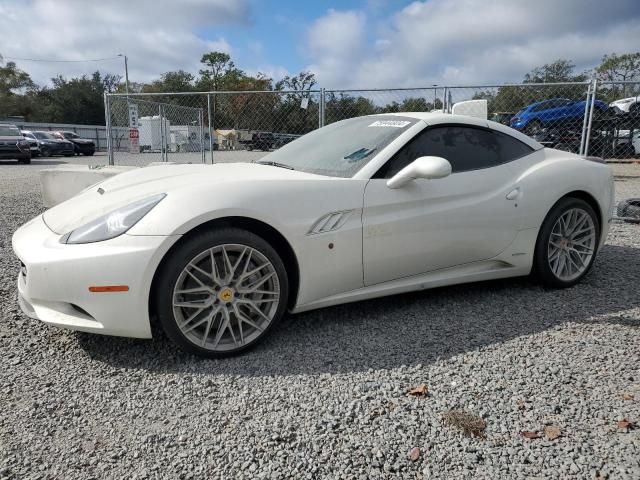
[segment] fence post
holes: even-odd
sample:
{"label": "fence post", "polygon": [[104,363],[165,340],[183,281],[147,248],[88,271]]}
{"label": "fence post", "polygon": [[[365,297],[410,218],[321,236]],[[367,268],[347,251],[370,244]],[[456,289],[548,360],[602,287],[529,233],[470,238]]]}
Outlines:
{"label": "fence post", "polygon": [[104,94],[105,114],[106,134],[108,158],[108,165],[114,165],[113,145],[112,144],[111,119],[110,100],[108,95],[106,91]]}
{"label": "fence post", "polygon": [[323,98],[323,89],[321,88],[319,93],[318,106],[318,128],[322,128],[323,124],[322,118],[323,114],[324,103]]}
{"label": "fence post", "polygon": [[164,129],[163,110],[162,105],[159,105],[158,108],[159,115],[160,131],[160,142],[161,158],[161,162],[165,162],[165,148]]}
{"label": "fence post", "polygon": [[579,155],[584,155],[586,138],[586,134],[588,122],[589,114],[589,106],[591,98],[593,94],[592,90],[593,82],[591,81],[588,86],[584,112],[583,119],[583,124],[582,128],[581,141],[579,151]]}
{"label": "fence post", "polygon": [[99,151],[100,149],[100,141],[99,134],[99,130],[96,126],[95,130],[96,142],[96,151]]}
{"label": "fence post", "polygon": [[[442,112],[445,113],[449,113],[449,109],[450,107],[448,104],[448,87],[445,86],[444,89],[443,93],[442,106]],[[435,110],[435,106],[434,104],[434,108]]]}
{"label": "fence post", "polygon": [[320,91],[321,114],[320,121],[320,127],[324,127],[326,119],[325,118],[326,99],[325,96],[325,89],[323,86]]}
{"label": "fence post", "polygon": [[583,155],[587,157],[589,149],[589,144],[593,118],[596,92],[597,86],[597,78],[593,78],[593,85],[591,99],[591,103],[589,113],[588,127],[587,129],[585,143],[584,151]]}
{"label": "fence post", "polygon": [[207,95],[207,113],[209,137],[209,142],[210,154],[211,164],[215,163],[214,162],[213,149],[213,140],[214,132],[211,113],[211,95],[209,92]]}
{"label": "fence post", "polygon": [[200,140],[201,156],[202,162],[204,165],[205,161],[205,153],[204,132],[204,116],[203,109],[200,109],[199,112],[200,134]]}

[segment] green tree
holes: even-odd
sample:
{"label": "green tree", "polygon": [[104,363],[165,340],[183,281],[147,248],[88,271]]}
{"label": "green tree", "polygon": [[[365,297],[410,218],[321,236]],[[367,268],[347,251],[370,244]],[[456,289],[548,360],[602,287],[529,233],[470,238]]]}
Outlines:
{"label": "green tree", "polygon": [[553,62],[533,69],[529,72],[525,74],[523,83],[542,83],[565,82],[577,82],[584,81],[588,78],[586,73],[575,74],[575,65],[572,61],[564,59],[559,59]]}
{"label": "green tree", "polygon": [[192,74],[183,70],[164,72],[159,79],[154,81],[150,84],[145,85],[142,87],[142,91],[152,93],[177,92],[188,92],[194,90],[194,86],[195,76]]}
{"label": "green tree", "polygon": [[33,110],[34,106],[31,99],[34,93],[37,92],[37,86],[32,80],[28,73],[18,68],[14,62],[9,62],[3,64],[2,56],[0,56],[0,117],[9,116],[23,116],[28,117]]}
{"label": "green tree", "polygon": [[601,63],[595,70],[596,77],[602,82],[607,82],[600,85],[599,92],[605,101],[610,102],[622,98],[640,94],[640,84],[626,84],[621,82],[627,82],[640,81],[640,52],[618,55],[614,53],[603,56]]}
{"label": "green tree", "polygon": [[115,91],[121,80],[120,76],[111,74],[103,75],[97,70],[89,77],[85,75],[69,79],[59,76],[52,79],[52,87],[44,88],[37,93],[36,100],[41,106],[34,116],[34,121],[62,123],[92,124],[97,125],[104,124],[104,92],[110,92]]}
{"label": "green tree", "polygon": [[275,91],[289,91],[278,95],[279,102],[274,114],[277,123],[276,127],[278,131],[300,134],[306,133],[312,130],[318,126],[318,111],[319,107],[317,99],[313,96],[311,91],[317,82],[313,73],[307,71],[303,71],[298,74],[293,76],[287,76],[275,83]]}
{"label": "green tree", "polygon": [[203,55],[200,62],[206,67],[199,71],[200,77],[197,83],[198,90],[208,91],[235,90],[239,81],[245,76],[244,72],[236,67],[229,54],[223,52],[213,51]]}

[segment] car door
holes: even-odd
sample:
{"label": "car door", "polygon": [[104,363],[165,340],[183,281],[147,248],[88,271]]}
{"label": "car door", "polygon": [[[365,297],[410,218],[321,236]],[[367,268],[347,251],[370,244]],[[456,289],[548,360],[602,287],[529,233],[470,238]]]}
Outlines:
{"label": "car door", "polygon": [[572,101],[565,99],[555,99],[550,101],[547,109],[544,113],[544,120],[547,122],[559,122],[565,120],[570,114],[570,110],[568,106]]}
{"label": "car door", "polygon": [[[516,172],[508,161],[526,155],[534,151],[530,147],[507,135],[487,129],[460,125],[439,125],[423,130],[389,160],[366,186],[363,205],[363,269],[366,286],[458,265],[492,258],[506,249],[513,242],[518,230],[517,202],[520,194],[516,180]],[[452,174],[445,178],[434,180],[417,179],[399,189],[389,189],[386,184],[387,180],[417,157],[429,155],[444,157],[452,164]]]}

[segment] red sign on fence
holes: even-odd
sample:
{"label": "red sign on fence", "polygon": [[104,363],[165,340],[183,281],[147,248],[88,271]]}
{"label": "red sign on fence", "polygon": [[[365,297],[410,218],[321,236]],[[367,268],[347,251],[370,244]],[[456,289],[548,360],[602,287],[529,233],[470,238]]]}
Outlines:
{"label": "red sign on fence", "polygon": [[136,128],[130,128],[129,131],[130,149],[130,153],[139,153],[139,130]]}

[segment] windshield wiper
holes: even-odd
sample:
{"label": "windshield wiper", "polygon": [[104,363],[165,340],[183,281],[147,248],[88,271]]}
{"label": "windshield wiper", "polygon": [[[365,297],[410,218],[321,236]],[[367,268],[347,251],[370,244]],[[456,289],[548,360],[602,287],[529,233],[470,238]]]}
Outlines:
{"label": "windshield wiper", "polygon": [[254,162],[259,164],[272,166],[293,170],[295,170],[295,168],[289,165],[272,161],[262,160],[264,161],[260,161]]}

